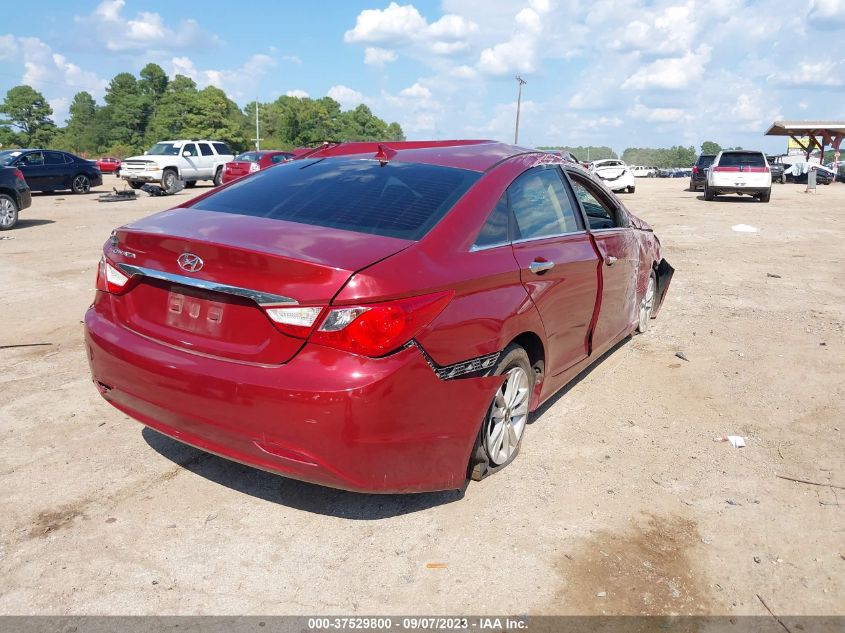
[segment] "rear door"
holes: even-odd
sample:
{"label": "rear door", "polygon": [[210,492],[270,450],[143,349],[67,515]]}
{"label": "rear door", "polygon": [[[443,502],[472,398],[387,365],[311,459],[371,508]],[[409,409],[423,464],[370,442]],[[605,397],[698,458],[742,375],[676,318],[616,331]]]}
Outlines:
{"label": "rear door", "polygon": [[637,242],[632,230],[628,225],[626,214],[606,192],[587,177],[572,170],[567,170],[576,196],[584,213],[601,259],[601,298],[598,317],[592,338],[592,349],[600,349],[629,331],[636,318],[636,281],[639,270],[639,251]]}
{"label": "rear door", "polygon": [[71,188],[71,181],[74,174],[71,173],[72,169],[72,164],[68,163],[64,154],[60,152],[50,151],[43,152],[48,184],[51,188],[60,189]]}
{"label": "rear door", "polygon": [[214,168],[216,157],[209,143],[197,143],[200,154],[198,161],[198,174],[200,177],[209,178],[213,177],[214,173]]}
{"label": "rear door", "polygon": [[597,297],[597,255],[585,230],[575,202],[558,166],[553,165],[534,168],[524,173],[510,185],[507,194],[515,222],[513,252],[519,266],[522,281],[539,312],[547,335],[549,374],[556,375],[588,356],[588,336]]}

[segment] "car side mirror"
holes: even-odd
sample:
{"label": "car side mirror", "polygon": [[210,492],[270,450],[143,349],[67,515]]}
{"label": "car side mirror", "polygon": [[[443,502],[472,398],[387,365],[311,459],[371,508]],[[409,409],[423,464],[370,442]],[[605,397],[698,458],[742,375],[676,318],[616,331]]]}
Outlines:
{"label": "car side mirror", "polygon": [[187,151],[181,153],[183,157],[187,157],[191,156],[191,153]]}

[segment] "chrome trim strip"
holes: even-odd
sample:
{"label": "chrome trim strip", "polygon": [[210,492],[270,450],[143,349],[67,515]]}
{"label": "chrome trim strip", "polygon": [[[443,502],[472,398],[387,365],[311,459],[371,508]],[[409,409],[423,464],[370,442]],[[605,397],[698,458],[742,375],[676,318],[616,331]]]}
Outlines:
{"label": "chrome trim strip", "polygon": [[565,237],[576,235],[587,234],[586,230],[575,231],[536,237],[523,238],[511,241],[482,246],[473,245],[469,250],[469,252],[477,252],[494,248],[498,248],[502,246],[520,244],[533,241]]}
{"label": "chrome trim strip", "polygon": [[297,301],[292,298],[241,287],[227,285],[205,280],[123,263],[119,263],[116,267],[131,277],[137,275],[159,280],[240,297],[252,300],[263,307],[269,307],[283,305],[298,305]]}

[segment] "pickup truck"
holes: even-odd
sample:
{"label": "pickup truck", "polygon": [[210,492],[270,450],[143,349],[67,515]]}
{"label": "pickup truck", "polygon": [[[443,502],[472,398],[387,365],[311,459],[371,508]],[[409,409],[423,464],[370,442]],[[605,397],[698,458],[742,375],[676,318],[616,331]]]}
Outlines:
{"label": "pickup truck", "polygon": [[137,189],[148,183],[159,183],[166,192],[173,193],[179,188],[178,181],[183,180],[186,188],[194,187],[199,180],[212,180],[215,186],[221,185],[224,165],[235,158],[226,142],[191,139],[158,142],[144,154],[128,158],[122,162],[118,173],[120,178],[128,182],[132,188]]}

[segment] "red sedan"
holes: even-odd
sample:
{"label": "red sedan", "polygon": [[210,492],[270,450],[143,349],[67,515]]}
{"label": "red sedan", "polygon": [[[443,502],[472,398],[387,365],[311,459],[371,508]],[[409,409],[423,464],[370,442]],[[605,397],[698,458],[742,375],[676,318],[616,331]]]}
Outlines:
{"label": "red sedan", "polygon": [[225,184],[241,177],[279,163],[285,162],[293,158],[294,154],[290,152],[277,151],[273,150],[254,151],[246,152],[239,155],[232,161],[226,163],[222,178],[222,183]]}
{"label": "red sedan", "polygon": [[102,173],[113,173],[119,170],[120,165],[121,161],[119,159],[112,157],[100,157],[96,162],[97,167],[99,168]]}
{"label": "red sedan", "polygon": [[85,316],[86,346],[94,381],[106,401],[153,429],[195,447],[282,475],[343,489],[374,492],[415,492],[459,488],[507,465],[518,453],[530,413],[631,332],[645,330],[661,305],[673,273],[650,226],[637,218],[597,179],[576,164],[547,154],[490,141],[327,144],[290,162],[189,200],[177,207],[117,229],[104,247],[94,302]]}

